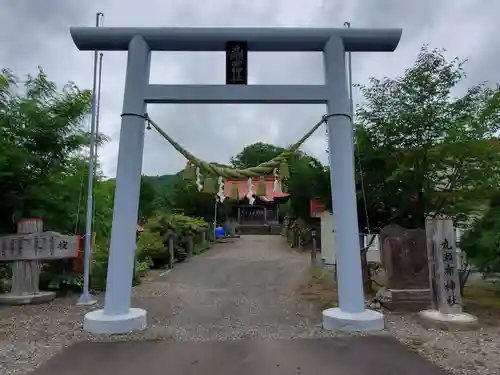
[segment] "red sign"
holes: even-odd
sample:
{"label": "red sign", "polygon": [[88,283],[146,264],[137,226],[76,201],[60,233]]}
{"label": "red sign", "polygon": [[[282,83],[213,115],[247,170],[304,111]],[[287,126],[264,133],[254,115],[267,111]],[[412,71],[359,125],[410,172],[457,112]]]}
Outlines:
{"label": "red sign", "polygon": [[[73,262],[73,271],[77,273],[83,273],[84,271],[85,246],[85,236],[80,233],[76,235],[80,238],[78,239],[77,256]],[[91,248],[90,246],[91,255],[92,257],[93,251],[93,242],[91,238]]]}
{"label": "red sign", "polygon": [[313,217],[319,217],[320,214],[325,211],[326,207],[326,205],[320,200],[310,200],[310,216]]}

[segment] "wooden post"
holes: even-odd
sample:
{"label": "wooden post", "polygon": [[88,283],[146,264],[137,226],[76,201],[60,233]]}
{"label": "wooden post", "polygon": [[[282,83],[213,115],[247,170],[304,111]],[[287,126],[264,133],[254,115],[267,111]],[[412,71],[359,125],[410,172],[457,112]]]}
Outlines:
{"label": "wooden post", "polygon": [[201,233],[201,238],[202,244],[205,248],[206,244],[207,234],[205,230],[204,229]]}
{"label": "wooden post", "polygon": [[174,257],[175,250],[174,235],[173,233],[169,233],[168,236],[168,242],[167,240],[168,245],[167,264],[169,269],[172,269],[173,267],[175,256]]}
{"label": "wooden post", "polygon": [[[27,295],[35,295],[39,293],[39,281],[41,269],[39,260],[20,260],[12,262],[12,285],[11,294],[20,296]],[[22,219],[17,222],[17,234],[23,234],[39,233],[43,232],[43,223],[42,219],[36,218],[25,218],[27,219]]]}
{"label": "wooden post", "polygon": [[433,308],[445,314],[458,314],[462,312],[462,303],[459,291],[459,284],[457,255],[453,223],[451,219],[427,219],[426,222],[427,247],[429,263],[429,273]]}
{"label": "wooden post", "polygon": [[210,242],[214,242],[215,240],[215,232],[214,234],[215,229],[212,224],[209,224],[208,235],[208,239]]}
{"label": "wooden post", "polygon": [[193,251],[194,245],[193,236],[194,235],[191,234],[187,235],[187,248],[188,258],[191,258],[193,255]]}
{"label": "wooden post", "polygon": [[292,236],[292,249],[297,247],[297,244],[299,235],[294,229]]}
{"label": "wooden post", "polygon": [[316,246],[317,242],[316,235],[317,237],[317,233],[315,229],[314,229],[312,230],[311,231],[312,242],[311,253],[311,265],[315,267],[318,266],[319,266],[319,264],[317,256],[317,250]]}

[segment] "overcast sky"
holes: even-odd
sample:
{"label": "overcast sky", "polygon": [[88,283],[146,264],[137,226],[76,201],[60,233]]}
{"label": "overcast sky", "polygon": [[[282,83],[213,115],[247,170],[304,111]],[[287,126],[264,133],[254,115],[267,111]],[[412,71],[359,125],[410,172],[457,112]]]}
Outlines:
{"label": "overcast sky", "polygon": [[[92,52],[79,52],[73,44],[69,34],[68,26],[94,26],[96,12],[104,12],[104,26],[289,26],[342,27],[345,21],[350,21],[354,27],[403,27],[403,37],[397,50],[392,53],[359,53],[353,55],[353,82],[366,83],[368,77],[397,76],[411,65],[423,44],[448,49],[448,55],[469,59],[467,86],[483,81],[500,82],[500,35],[498,28],[500,1],[496,0],[213,0],[140,0],[0,0],[0,33],[2,44],[0,51],[0,67],[12,68],[18,75],[36,71],[38,65],[42,66],[50,78],[61,84],[72,79],[80,88],[90,88],[92,84]],[[247,144],[262,141],[284,146],[296,140],[316,122],[325,111],[324,105],[150,105],[147,111],[162,128],[194,154],[208,161],[226,162]],[[115,175],[126,60],[126,52],[105,52],[104,60],[101,112],[101,129],[112,141],[98,152],[105,174]],[[166,53],[153,53],[150,83],[191,83],[224,84],[224,53]],[[317,84],[323,82],[321,54],[291,53],[250,54],[249,83],[282,84]],[[186,162],[169,144],[152,130],[146,134],[142,173],[152,175],[178,172]],[[324,131],[320,131],[302,147],[307,152],[326,162]]]}

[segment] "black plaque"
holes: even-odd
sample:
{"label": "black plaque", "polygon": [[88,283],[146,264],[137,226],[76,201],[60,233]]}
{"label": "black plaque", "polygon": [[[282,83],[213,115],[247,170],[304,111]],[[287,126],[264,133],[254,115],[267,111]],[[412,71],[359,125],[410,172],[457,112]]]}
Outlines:
{"label": "black plaque", "polygon": [[226,43],[226,84],[236,84],[245,85],[247,84],[248,68],[248,55],[247,42],[237,41],[230,41]]}

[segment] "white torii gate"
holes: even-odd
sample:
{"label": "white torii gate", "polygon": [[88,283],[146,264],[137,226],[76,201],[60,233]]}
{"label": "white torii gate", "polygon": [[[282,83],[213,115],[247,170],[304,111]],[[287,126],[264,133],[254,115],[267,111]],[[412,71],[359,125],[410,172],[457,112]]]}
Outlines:
{"label": "white torii gate", "polygon": [[[85,314],[84,329],[94,333],[117,333],[145,329],[147,312],[131,306],[131,294],[136,244],[136,231],[145,128],[144,117],[147,103],[327,103],[328,123],[332,200],[337,254],[339,307],[323,310],[323,326],[327,329],[358,331],[380,330],[384,328],[383,314],[365,309],[364,302],[359,246],[355,183],[354,148],[345,64],[345,52],[393,52],[401,39],[402,29],[283,28],[115,28],[73,27],[70,31],[74,42],[79,50],[128,51],[128,56],[119,148],[115,196],[106,291],[104,308]],[[151,51],[224,51],[228,41],[244,41],[249,51],[286,51],[323,52],[325,85],[167,85],[149,84],[150,62]]]}

